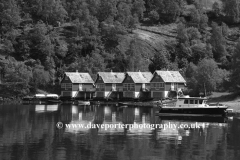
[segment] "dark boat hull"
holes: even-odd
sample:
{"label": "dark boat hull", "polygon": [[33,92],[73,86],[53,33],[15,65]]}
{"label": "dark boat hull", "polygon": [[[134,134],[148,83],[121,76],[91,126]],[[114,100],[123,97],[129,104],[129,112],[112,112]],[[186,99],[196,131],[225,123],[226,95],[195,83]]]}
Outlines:
{"label": "dark boat hull", "polygon": [[47,103],[52,104],[57,104],[63,102],[60,100],[47,100]]}
{"label": "dark boat hull", "polygon": [[159,110],[160,115],[161,114],[191,114],[208,115],[225,115],[226,111],[227,108],[225,107],[214,107],[208,108],[210,107],[204,108],[205,107],[199,108],[201,107],[191,108],[164,108],[164,107]]}
{"label": "dark boat hull", "polygon": [[182,115],[171,115],[167,114],[163,115],[163,114],[159,116],[161,120],[173,120],[182,121],[199,122],[211,122],[222,123],[226,123],[228,119],[227,117],[223,116],[216,116],[206,115],[200,116],[196,116],[186,115],[188,116]]}

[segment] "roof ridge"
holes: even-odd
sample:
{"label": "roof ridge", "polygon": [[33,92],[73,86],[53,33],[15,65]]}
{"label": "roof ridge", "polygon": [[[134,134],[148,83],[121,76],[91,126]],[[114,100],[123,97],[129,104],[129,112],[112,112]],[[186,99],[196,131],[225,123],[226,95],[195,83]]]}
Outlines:
{"label": "roof ridge", "polygon": [[186,81],[183,77],[179,71],[173,71],[169,70],[171,71],[167,70],[167,71],[156,70],[155,73],[159,75],[163,80],[165,82],[179,83],[178,82],[186,83]]}

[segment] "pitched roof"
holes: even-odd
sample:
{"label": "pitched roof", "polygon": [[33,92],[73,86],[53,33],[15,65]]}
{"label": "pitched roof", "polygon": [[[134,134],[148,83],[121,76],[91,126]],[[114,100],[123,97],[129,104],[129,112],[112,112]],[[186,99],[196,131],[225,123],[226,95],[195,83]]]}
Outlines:
{"label": "pitched roof", "polygon": [[70,72],[65,72],[66,76],[68,76],[72,83],[94,83],[94,82],[90,75],[88,74],[90,73],[86,73]]}
{"label": "pitched roof", "polygon": [[124,73],[112,72],[98,72],[98,74],[101,78],[102,77],[104,83],[122,83],[125,77],[125,74]]}
{"label": "pitched roof", "polygon": [[131,77],[135,84],[136,83],[149,83],[152,77],[152,76],[151,72],[127,72],[127,74]]}
{"label": "pitched roof", "polygon": [[163,80],[165,82],[180,83],[178,82],[185,83],[186,83],[185,79],[183,77],[180,73],[179,71],[155,71],[155,73],[159,75]]}
{"label": "pitched roof", "polygon": [[150,72],[141,72],[144,77],[145,78],[146,78],[148,82],[150,82],[153,76],[154,75]]}

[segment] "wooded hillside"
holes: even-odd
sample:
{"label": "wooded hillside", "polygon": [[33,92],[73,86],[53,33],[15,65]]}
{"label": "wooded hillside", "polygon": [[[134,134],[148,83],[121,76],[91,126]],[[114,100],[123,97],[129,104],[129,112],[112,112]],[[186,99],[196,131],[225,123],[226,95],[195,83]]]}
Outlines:
{"label": "wooded hillside", "polygon": [[240,6],[237,0],[210,1],[207,5],[212,4],[212,10],[205,6],[206,1],[196,0],[0,0],[0,61],[1,81],[0,96],[23,96],[35,92],[38,88],[52,92],[57,92],[59,88],[59,83],[65,71],[71,71],[88,72],[94,77],[98,71],[113,71],[118,72],[135,71],[174,70],[179,70],[187,80],[190,94],[197,95],[206,88],[209,93],[216,90],[228,90],[235,91],[239,89],[240,81],[240,47],[239,38]]}

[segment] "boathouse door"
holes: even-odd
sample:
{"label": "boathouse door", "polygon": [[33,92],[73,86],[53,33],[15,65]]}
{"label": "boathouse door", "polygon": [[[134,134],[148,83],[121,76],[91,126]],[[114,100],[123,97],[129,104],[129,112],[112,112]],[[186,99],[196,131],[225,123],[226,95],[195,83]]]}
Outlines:
{"label": "boathouse door", "polygon": [[79,91],[82,91],[83,89],[82,85],[83,86],[84,85],[80,84],[79,85]]}

